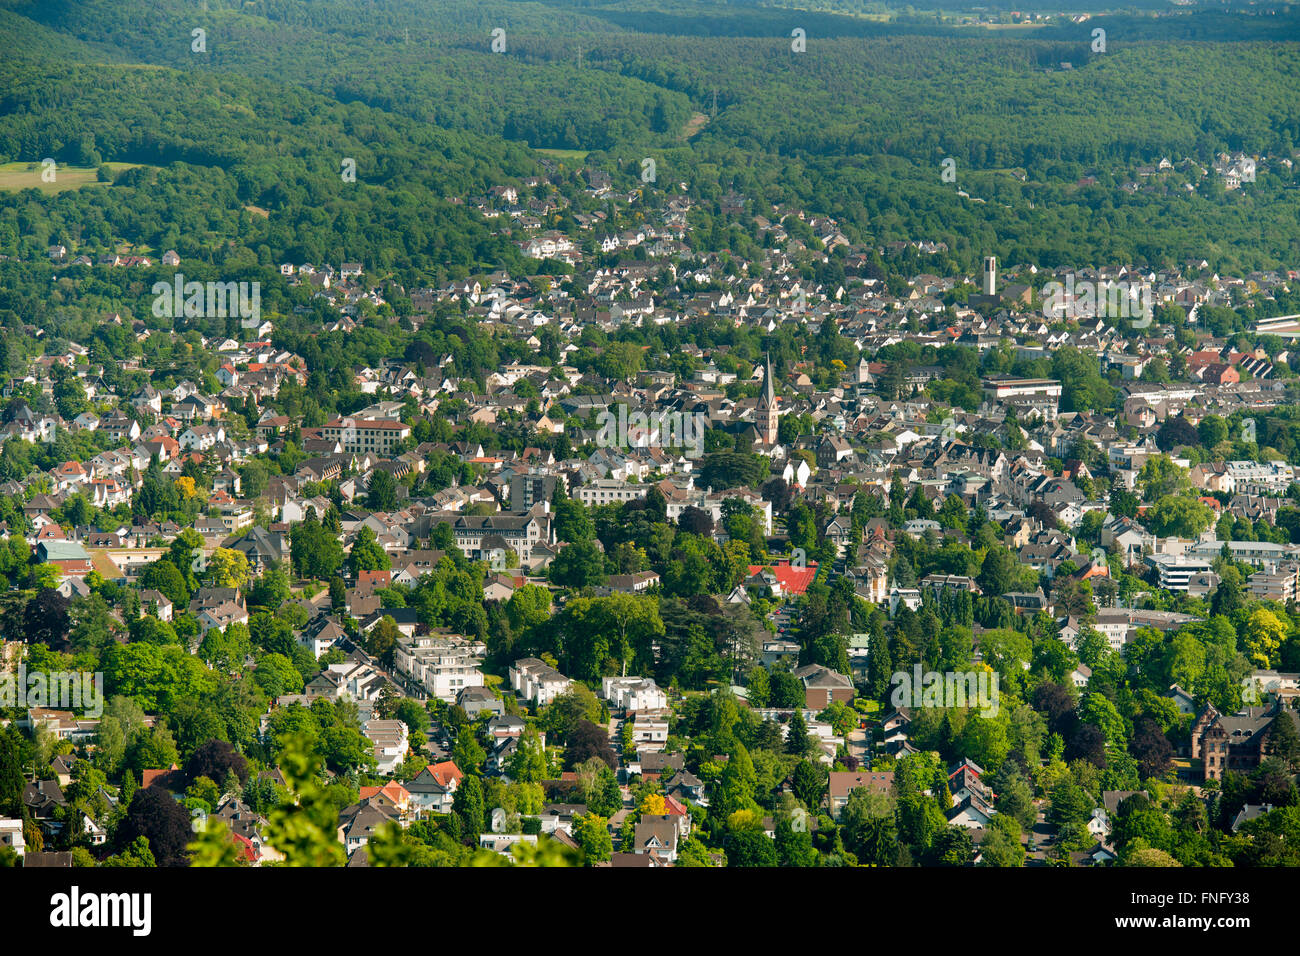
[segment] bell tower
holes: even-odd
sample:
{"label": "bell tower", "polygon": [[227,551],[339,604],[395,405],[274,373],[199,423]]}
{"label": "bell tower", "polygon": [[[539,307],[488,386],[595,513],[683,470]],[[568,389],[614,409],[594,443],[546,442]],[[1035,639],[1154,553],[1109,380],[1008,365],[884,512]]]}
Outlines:
{"label": "bell tower", "polygon": [[776,445],[778,434],[778,421],[777,398],[775,393],[772,367],[769,354],[765,359],[764,390],[759,402],[757,410],[758,426],[761,432],[764,445],[771,447]]}

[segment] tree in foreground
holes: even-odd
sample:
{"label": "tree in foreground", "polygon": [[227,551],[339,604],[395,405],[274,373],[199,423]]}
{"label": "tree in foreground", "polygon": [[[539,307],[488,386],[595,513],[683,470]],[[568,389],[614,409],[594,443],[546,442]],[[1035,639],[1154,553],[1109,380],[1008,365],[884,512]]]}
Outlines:
{"label": "tree in foreground", "polygon": [[245,864],[232,834],[226,824],[213,818],[209,818],[204,829],[188,847],[193,867],[199,868],[218,867],[236,867]]}
{"label": "tree in foreground", "polygon": [[280,756],[280,769],[291,792],[297,795],[297,803],[285,803],[270,812],[267,830],[268,843],[285,856],[285,866],[344,866],[347,852],[336,837],[338,816],[337,808],[316,778],[321,768],[321,759],[313,753],[311,737],[296,733],[289,737]]}

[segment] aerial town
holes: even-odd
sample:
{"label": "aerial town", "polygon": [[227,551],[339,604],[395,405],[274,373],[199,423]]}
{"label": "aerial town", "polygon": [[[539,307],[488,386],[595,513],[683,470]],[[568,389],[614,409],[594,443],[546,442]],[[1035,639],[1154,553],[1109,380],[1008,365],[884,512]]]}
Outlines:
{"label": "aerial town", "polygon": [[[1173,271],[1001,264],[990,249],[977,276],[925,272],[947,249],[925,237],[884,247],[855,247],[832,218],[725,194],[722,213],[752,217],[752,258],[696,252],[686,188],[621,190],[598,168],[569,179],[548,159],[535,176],[462,199],[550,274],[482,274],[419,289],[369,281],[369,262],[282,263],[279,289],[234,290],[184,280],[184,259],[48,248],[60,283],[140,272],[136,314],[113,313],[81,344],[51,329],[7,325],[11,368],[20,333],[40,349],[2,383],[0,494],[3,662],[0,711],[0,858],[30,866],[226,865],[453,866],[489,859],[592,867],[1294,865],[1300,676],[1300,417],[1295,414],[1298,271],[1216,275],[1200,260]],[[1049,283],[1066,290],[1063,308],[1044,308]],[[543,228],[562,209],[572,229]],[[57,676],[93,671],[85,687]]]}

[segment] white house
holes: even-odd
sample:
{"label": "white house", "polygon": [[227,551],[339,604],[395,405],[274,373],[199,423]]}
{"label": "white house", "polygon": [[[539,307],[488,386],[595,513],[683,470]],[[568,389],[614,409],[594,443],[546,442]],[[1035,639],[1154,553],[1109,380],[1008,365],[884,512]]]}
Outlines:
{"label": "white house", "polygon": [[198,615],[201,633],[205,635],[210,630],[214,628],[222,632],[231,624],[236,623],[247,624],[249,617],[244,607],[228,601],[218,606],[201,610]]}
{"label": "white house", "polygon": [[23,823],[22,819],[0,818],[0,846],[6,846],[12,848],[20,859],[25,855],[25,840],[23,834]]}
{"label": "white house", "polygon": [[508,671],[512,688],[519,697],[540,707],[548,704],[557,697],[568,691],[572,681],[557,670],[539,659],[533,658],[526,658],[515,662]]}
{"label": "white house", "polygon": [[402,637],[395,648],[394,661],[396,670],[424,689],[429,695],[452,704],[467,687],[484,687],[484,677],[479,667],[480,659],[469,642],[452,635],[421,635]]}
{"label": "white house", "polygon": [[365,722],[363,730],[364,734],[373,746],[377,770],[380,774],[391,775],[405,758],[409,748],[409,733],[406,724],[399,720],[382,720],[376,719]]}
{"label": "white house", "polygon": [[896,587],[891,589],[889,597],[891,618],[896,615],[898,607],[901,604],[915,611],[922,603],[922,597],[919,590],[915,588],[900,588]]}
{"label": "white house", "polygon": [[658,752],[662,750],[666,743],[669,727],[667,718],[664,714],[641,712],[636,714],[633,723],[633,739],[638,751]]}
{"label": "white house", "polygon": [[1099,807],[1094,809],[1086,825],[1088,831],[1092,836],[1100,841],[1105,842],[1109,839],[1111,824],[1105,809]]}
{"label": "white house", "polygon": [[626,677],[603,677],[602,682],[602,697],[614,707],[631,711],[662,710],[668,707],[667,695],[655,682],[652,678]]}
{"label": "white house", "polygon": [[964,799],[954,805],[946,814],[949,825],[960,826],[969,829],[975,829],[984,828],[988,826],[995,811],[974,794],[968,794]]}
{"label": "white house", "polygon": [[221,425],[213,426],[200,425],[186,429],[179,437],[178,442],[182,448],[203,451],[210,449],[225,439],[224,429]]}

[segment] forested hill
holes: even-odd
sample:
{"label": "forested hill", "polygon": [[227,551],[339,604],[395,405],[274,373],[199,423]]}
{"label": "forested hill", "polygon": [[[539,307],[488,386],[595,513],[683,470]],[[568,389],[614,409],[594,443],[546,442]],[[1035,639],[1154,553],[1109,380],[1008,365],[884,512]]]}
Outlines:
{"label": "forested hill", "polygon": [[[363,261],[401,263],[435,272],[445,264],[476,265],[509,261],[514,251],[488,231],[479,217],[448,201],[449,197],[483,193],[496,180],[528,174],[536,165],[525,150],[495,138],[445,131],[357,104],[343,105],[303,91],[228,74],[218,76],[131,67],[84,66],[36,70],[14,63],[0,69],[5,90],[0,127],[0,154],[17,157],[51,157],[63,163],[93,166],[106,159],[164,168],[128,172],[122,185],[141,188],[84,190],[44,200],[53,235],[101,228],[154,248],[175,248],[187,257],[204,258],[207,247],[235,239],[250,250],[265,245],[280,257],[296,255],[303,261],[320,261],[343,250]],[[345,182],[340,172],[344,159],[356,160],[357,183]],[[255,215],[248,205],[267,211],[269,216]]]}
{"label": "forested hill", "polygon": [[[951,259],[934,267],[973,268],[990,249],[1015,262],[1170,264],[1204,256],[1218,269],[1271,268],[1300,261],[1294,156],[1300,137],[1300,8],[1160,9],[999,30],[960,26],[947,15],[811,0],[812,10],[695,0],[550,0],[546,2],[389,0],[116,0],[0,0],[0,45],[19,52],[0,68],[0,161],[129,162],[161,167],[148,191],[125,179],[111,189],[22,199],[25,220],[50,235],[79,220],[122,239],[219,260],[321,259],[340,250],[377,266],[441,276],[520,261],[477,215],[446,202],[537,171],[528,147],[579,151],[569,162],[604,167],[630,186],[642,157],[707,201],[734,189],[753,200],[750,211],[785,202],[836,217],[853,240],[880,243],[926,239],[947,242]],[[1258,183],[1228,195],[1203,173],[1222,151],[1262,156]],[[13,194],[0,194],[0,252],[12,254],[22,229]],[[696,247],[726,249],[730,224],[716,229],[717,206],[702,210]],[[1169,158],[1177,173],[1133,190],[1140,169]],[[342,157],[358,159],[358,189],[345,189],[338,172]],[[1090,46],[1097,25],[1108,32],[1105,52]],[[805,30],[806,51],[792,51],[793,29]],[[956,182],[940,180],[944,160],[955,163]],[[492,52],[493,30],[502,30],[503,51]]]}

